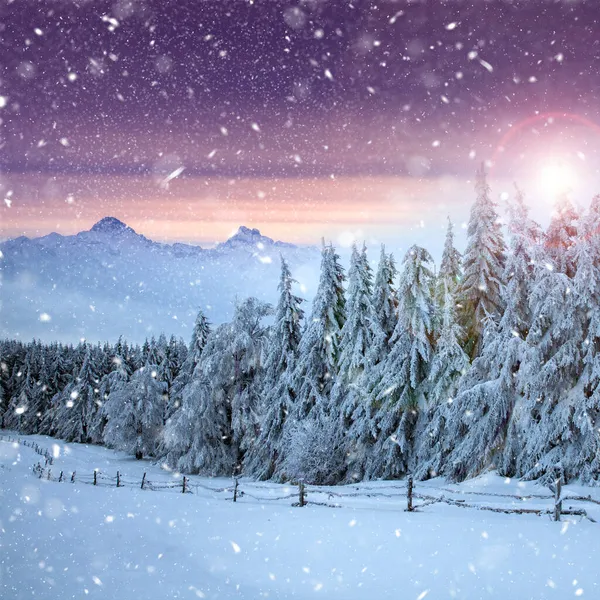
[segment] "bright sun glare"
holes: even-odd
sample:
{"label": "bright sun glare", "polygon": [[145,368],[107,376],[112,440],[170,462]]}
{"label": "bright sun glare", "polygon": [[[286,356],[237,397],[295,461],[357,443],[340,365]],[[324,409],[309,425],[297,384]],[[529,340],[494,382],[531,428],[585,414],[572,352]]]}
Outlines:
{"label": "bright sun glare", "polygon": [[545,164],[541,169],[540,174],[540,183],[545,192],[557,195],[569,191],[574,186],[576,177],[574,171],[569,165],[558,162]]}

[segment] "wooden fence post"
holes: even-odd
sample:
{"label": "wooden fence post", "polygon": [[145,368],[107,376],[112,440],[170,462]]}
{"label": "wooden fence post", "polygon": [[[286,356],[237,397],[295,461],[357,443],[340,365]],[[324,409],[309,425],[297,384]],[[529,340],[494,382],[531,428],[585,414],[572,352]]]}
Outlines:
{"label": "wooden fence post", "polygon": [[562,503],[561,493],[562,489],[562,477],[559,475],[555,482],[555,494],[554,517],[554,521],[561,521]]}
{"label": "wooden fence post", "polygon": [[186,493],[186,486],[187,480],[185,476],[183,476],[182,489],[182,493]]}
{"label": "wooden fence post", "polygon": [[71,483],[74,483],[75,481],[76,472],[74,470],[72,473],[71,479]]}
{"label": "wooden fence post", "polygon": [[63,478],[63,471],[61,471],[59,476],[59,480],[57,481],[62,482]]}
{"label": "wooden fence post", "polygon": [[117,476],[116,480],[117,484],[116,483],[117,487],[120,487],[120,474],[118,470],[117,472]]}
{"label": "wooden fence post", "polygon": [[146,477],[146,473],[144,472],[141,484],[141,489],[145,489],[144,488]]}
{"label": "wooden fence post", "polygon": [[93,475],[93,485],[97,485],[97,472],[98,471],[94,470]]}
{"label": "wooden fence post", "polygon": [[235,480],[234,489],[233,502],[236,502],[237,500],[237,493],[239,482],[237,477]]}
{"label": "wooden fence post", "polygon": [[413,504],[413,479],[412,475],[408,475],[407,486],[407,511],[411,513],[414,509]]}
{"label": "wooden fence post", "polygon": [[51,469],[48,469],[48,473],[47,478],[49,480],[51,480]]}
{"label": "wooden fence post", "polygon": [[303,508],[306,504],[306,499],[305,486],[304,484],[301,480],[299,483],[299,506]]}

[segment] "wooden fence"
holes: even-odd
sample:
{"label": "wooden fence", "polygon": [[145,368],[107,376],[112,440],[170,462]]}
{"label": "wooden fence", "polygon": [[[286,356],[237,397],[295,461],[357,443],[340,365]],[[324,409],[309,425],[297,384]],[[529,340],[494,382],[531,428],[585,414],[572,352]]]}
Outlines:
{"label": "wooden fence", "polygon": [[[372,491],[363,489],[356,492],[338,493],[322,486],[308,486],[302,481],[295,483],[298,491],[280,496],[259,496],[247,489],[242,489],[239,479],[234,479],[231,486],[217,488],[191,480],[186,476],[168,481],[151,480],[145,471],[140,479],[125,478],[119,470],[113,476],[96,469],[91,473],[68,472],[53,470],[53,455],[31,440],[4,437],[4,440],[23,445],[32,449],[44,459],[33,466],[33,472],[39,478],[60,483],[78,483],[96,486],[122,488],[126,487],[152,491],[167,491],[192,494],[204,490],[216,493],[230,493],[228,500],[235,502],[244,497],[263,502],[293,499],[292,506],[304,507],[308,505],[323,506],[334,508],[341,507],[337,499],[352,498],[405,498],[406,512],[419,512],[422,508],[435,504],[442,503],[461,508],[480,510],[506,514],[528,514],[540,516],[548,515],[555,521],[560,521],[562,516],[578,516],[596,522],[584,509],[564,508],[562,503],[568,501],[588,503],[600,505],[600,501],[587,496],[563,495],[562,481],[558,478],[550,488],[550,495],[538,494],[521,495],[451,489],[442,487],[423,486],[423,492],[417,491],[413,477],[409,476],[404,483],[387,486],[395,490],[391,493],[383,491],[386,486],[378,486]],[[534,499],[551,501],[549,508],[518,508],[482,505],[447,496],[446,493],[457,495],[466,495],[492,497],[522,501]],[[309,496],[327,496],[327,501],[310,500]],[[443,492],[440,496],[431,495],[431,490]]]}

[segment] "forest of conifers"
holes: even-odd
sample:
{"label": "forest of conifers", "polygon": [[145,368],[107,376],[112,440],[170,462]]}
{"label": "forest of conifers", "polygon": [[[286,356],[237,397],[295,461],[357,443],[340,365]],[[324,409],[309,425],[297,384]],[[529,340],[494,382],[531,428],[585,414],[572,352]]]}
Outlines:
{"label": "forest of conifers", "polygon": [[332,245],[323,246],[319,286],[310,308],[295,294],[292,273],[282,258],[278,302],[275,308],[252,297],[237,304],[232,321],[213,327],[200,311],[189,344],[162,336],[139,346],[126,343],[65,345],[7,340],[0,342],[0,414],[3,428],[54,436],[68,441],[101,444],[141,457],[152,457],[179,472],[330,484],[380,478],[445,476],[459,481],[493,468],[503,475],[548,481],[557,477],[593,484],[600,480],[600,197],[595,197],[587,211],[577,211],[565,194],[559,197],[547,231],[532,220],[520,190],[507,204],[507,217],[501,221],[482,167],[476,177],[476,199],[471,211],[464,256],[454,246],[452,225],[449,221],[443,256],[437,273],[427,249],[411,246],[398,267],[383,247],[374,274],[365,247],[354,247],[347,275]]}

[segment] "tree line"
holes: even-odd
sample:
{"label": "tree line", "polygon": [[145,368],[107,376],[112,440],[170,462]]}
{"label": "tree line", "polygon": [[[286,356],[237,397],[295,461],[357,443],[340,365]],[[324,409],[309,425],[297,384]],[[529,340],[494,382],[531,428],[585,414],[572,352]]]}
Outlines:
{"label": "tree line", "polygon": [[482,166],[477,175],[464,256],[454,247],[453,228],[449,220],[441,264],[435,274],[432,257],[424,247],[411,246],[398,270],[393,256],[383,248],[374,274],[364,246],[353,248],[347,275],[333,245],[323,245],[319,285],[309,312],[305,313],[304,300],[296,295],[291,270],[282,258],[278,305],[273,307],[252,297],[237,304],[232,321],[213,327],[201,311],[197,316],[190,344],[163,336],[138,347],[120,340],[115,344],[74,346],[7,340],[0,343],[2,426],[26,433],[44,433],[70,441],[103,444],[141,457],[154,457],[173,470],[210,475],[247,475],[255,478],[330,484],[380,478],[445,476],[457,482],[494,467],[503,475],[530,479],[599,482],[600,478],[600,197],[595,197],[587,211],[576,209],[566,195],[560,195],[547,231],[532,220],[520,189],[507,204],[506,228],[501,221]]}

